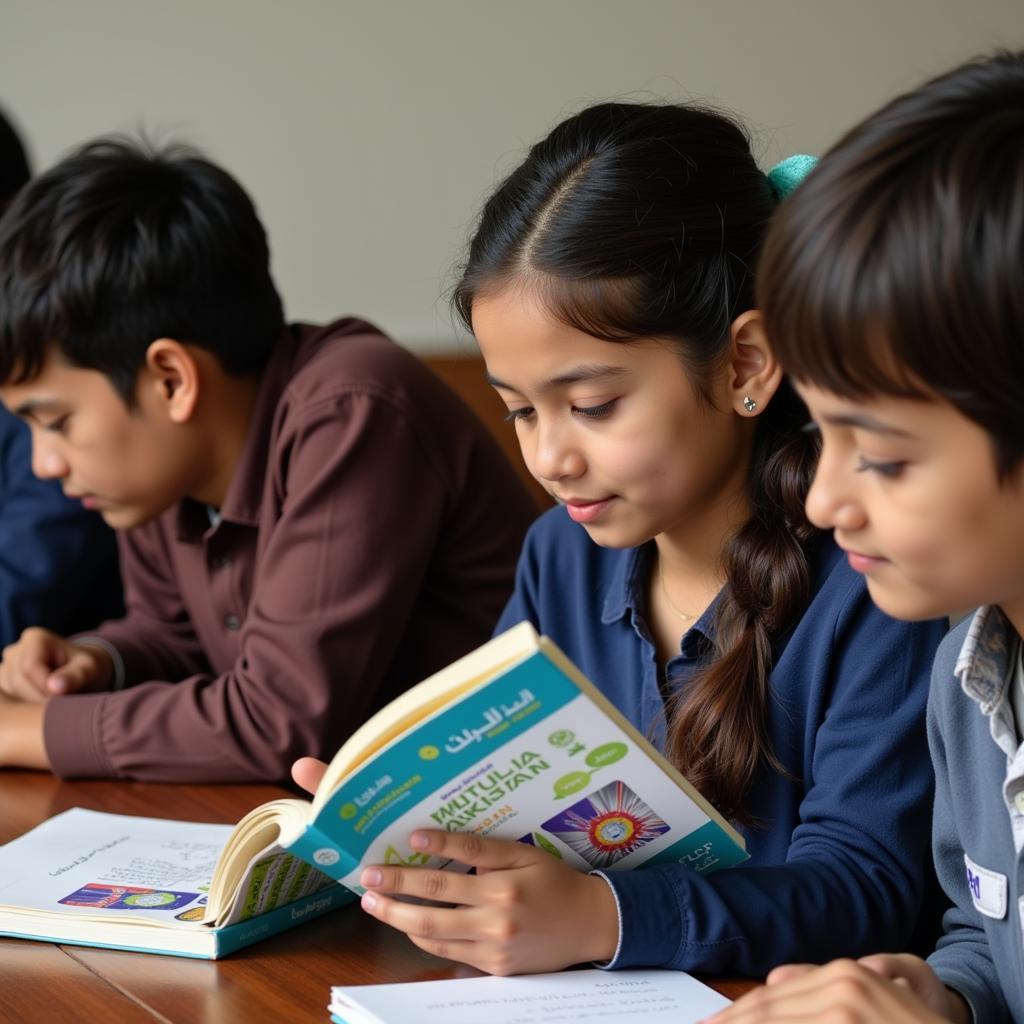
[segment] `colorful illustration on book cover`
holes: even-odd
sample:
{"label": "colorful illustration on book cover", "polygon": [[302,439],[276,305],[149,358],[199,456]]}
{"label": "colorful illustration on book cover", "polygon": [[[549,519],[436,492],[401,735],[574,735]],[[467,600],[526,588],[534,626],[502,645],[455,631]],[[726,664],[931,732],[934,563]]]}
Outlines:
{"label": "colorful illustration on book cover", "polygon": [[65,905],[97,909],[136,910],[176,910],[193,902],[199,897],[200,893],[94,883],[88,883],[57,902]]}
{"label": "colorful illustration on book cover", "polygon": [[594,792],[543,823],[542,827],[570,847],[593,867],[608,867],[665,833],[671,828],[650,806],[621,781],[615,781]]}

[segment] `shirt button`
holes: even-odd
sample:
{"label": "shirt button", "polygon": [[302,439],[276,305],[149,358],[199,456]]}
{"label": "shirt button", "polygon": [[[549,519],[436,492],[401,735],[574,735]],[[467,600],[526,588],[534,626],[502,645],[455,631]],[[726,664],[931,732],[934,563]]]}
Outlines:
{"label": "shirt button", "polygon": [[1022,790],[1017,792],[1014,798],[1014,803],[1018,812],[1024,813],[1024,790]]}
{"label": "shirt button", "polygon": [[231,557],[224,555],[215,558],[214,563],[215,568],[219,570],[225,570],[231,566]]}
{"label": "shirt button", "polygon": [[227,629],[233,631],[239,630],[241,625],[241,620],[237,615],[229,614],[224,617],[224,624]]}

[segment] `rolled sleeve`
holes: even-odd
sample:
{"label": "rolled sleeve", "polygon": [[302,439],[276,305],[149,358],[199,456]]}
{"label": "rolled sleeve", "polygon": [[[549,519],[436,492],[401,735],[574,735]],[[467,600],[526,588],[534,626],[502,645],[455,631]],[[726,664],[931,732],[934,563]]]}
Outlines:
{"label": "rolled sleeve", "polygon": [[83,777],[116,777],[121,774],[106,756],[102,740],[103,709],[107,699],[107,694],[83,694],[51,699],[44,714],[43,723],[43,741],[53,772],[62,778]]}

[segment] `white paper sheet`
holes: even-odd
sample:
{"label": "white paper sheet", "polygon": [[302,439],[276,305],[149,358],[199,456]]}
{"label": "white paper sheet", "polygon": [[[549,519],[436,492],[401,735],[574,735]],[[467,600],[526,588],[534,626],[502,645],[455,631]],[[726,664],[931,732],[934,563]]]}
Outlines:
{"label": "white paper sheet", "polygon": [[490,1024],[634,1024],[691,1024],[726,1007],[731,1001],[684,972],[655,970],[604,971],[593,969],[506,978],[486,977],[398,984],[333,987],[330,1010],[335,1019],[351,1024]]}

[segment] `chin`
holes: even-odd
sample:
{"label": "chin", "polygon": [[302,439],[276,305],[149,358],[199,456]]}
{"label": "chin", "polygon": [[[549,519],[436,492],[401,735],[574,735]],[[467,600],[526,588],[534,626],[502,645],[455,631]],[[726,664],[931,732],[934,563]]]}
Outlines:
{"label": "chin", "polygon": [[103,510],[99,513],[108,526],[115,530],[129,529],[137,524],[126,517],[123,512],[116,510]]}
{"label": "chin", "polygon": [[618,550],[627,549],[639,546],[651,539],[650,535],[634,535],[621,529],[617,529],[607,526],[589,526],[581,524],[583,528],[594,543],[601,547]]}
{"label": "chin", "polygon": [[867,586],[870,596],[878,608],[892,618],[907,621],[920,621],[947,617],[951,610],[935,600],[935,596],[910,585],[903,587],[884,586],[868,577]]}
{"label": "chin", "polygon": [[111,529],[120,530],[127,530],[144,524],[155,518],[160,513],[144,511],[136,508],[114,507],[107,507],[99,510],[101,516]]}

